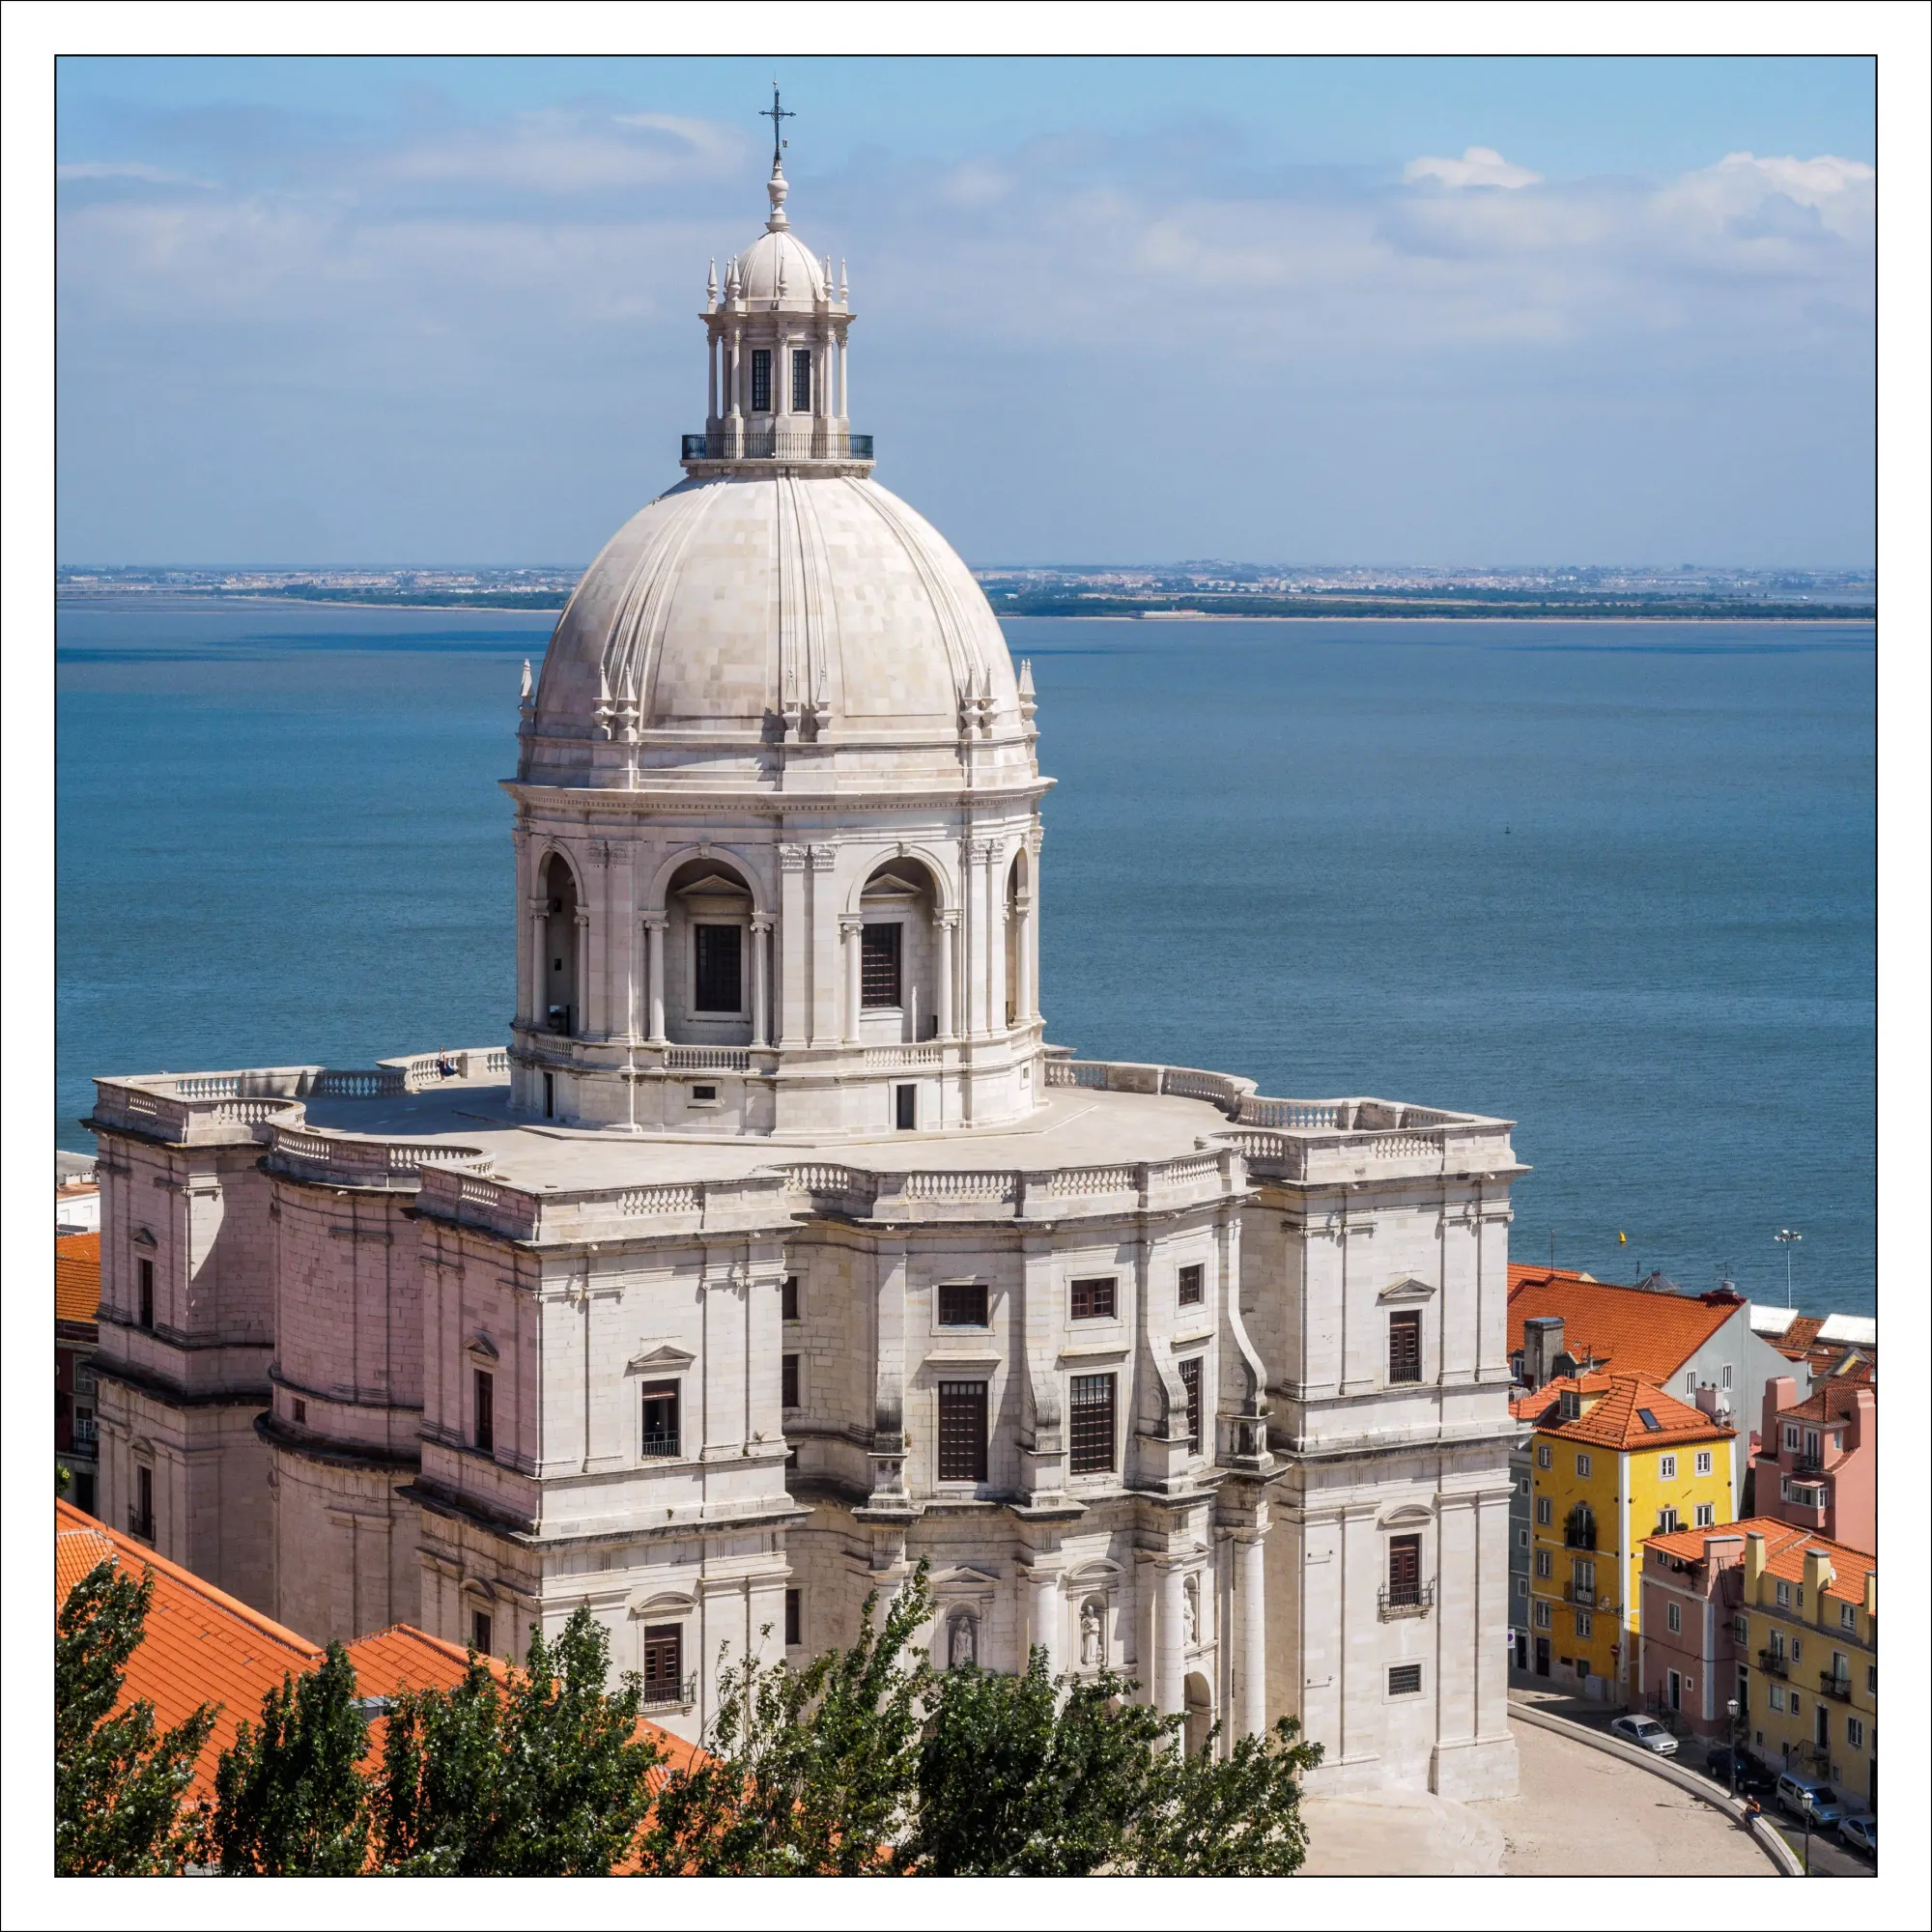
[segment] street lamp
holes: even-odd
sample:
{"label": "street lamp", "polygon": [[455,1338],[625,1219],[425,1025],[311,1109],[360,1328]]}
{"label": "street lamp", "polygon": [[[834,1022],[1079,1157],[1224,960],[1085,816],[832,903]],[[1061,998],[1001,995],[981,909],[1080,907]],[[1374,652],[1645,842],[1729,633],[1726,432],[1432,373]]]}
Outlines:
{"label": "street lamp", "polygon": [[1801,1793],[1801,1802],[1804,1824],[1804,1870],[1806,1877],[1810,1876],[1809,1867],[1809,1842],[1814,1807],[1813,1794],[1807,1789]]}
{"label": "street lamp", "polygon": [[1730,1779],[1731,1795],[1735,1803],[1738,1793],[1738,1770],[1740,1699],[1733,1697],[1727,1700],[1727,1710],[1730,1721]]}
{"label": "street lamp", "polygon": [[1801,1233],[1794,1229],[1779,1229],[1773,1238],[1784,1246],[1787,1259],[1787,1290],[1786,1306],[1792,1305],[1792,1247],[1804,1238]]}

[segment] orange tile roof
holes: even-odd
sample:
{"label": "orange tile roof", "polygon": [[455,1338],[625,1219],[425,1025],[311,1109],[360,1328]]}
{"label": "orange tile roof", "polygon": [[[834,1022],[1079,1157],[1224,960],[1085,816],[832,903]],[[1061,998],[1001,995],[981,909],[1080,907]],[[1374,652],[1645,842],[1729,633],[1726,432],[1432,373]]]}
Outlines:
{"label": "orange tile roof", "polygon": [[55,1279],[56,1321],[92,1324],[97,1322],[100,1292],[100,1236],[98,1231],[56,1237]]}
{"label": "orange tile roof", "polygon": [[1780,1580],[1803,1582],[1805,1552],[1820,1548],[1830,1556],[1835,1575],[1824,1594],[1837,1600],[1862,1604],[1866,1576],[1876,1571],[1876,1555],[1861,1551],[1776,1519],[1758,1517],[1723,1525],[1719,1529],[1682,1531],[1648,1539],[1648,1548],[1690,1560],[1702,1560],[1702,1542],[1713,1534],[1745,1538],[1753,1533],[1763,1534],[1766,1544],[1766,1573]]}
{"label": "orange tile roof", "polygon": [[1829,1424],[1846,1420],[1858,1410],[1860,1391],[1868,1392],[1876,1402],[1876,1383],[1862,1378],[1844,1378],[1829,1379],[1821,1383],[1805,1401],[1793,1407],[1777,1410],[1779,1419]]}
{"label": "orange tile roof", "polygon": [[1508,1302],[1509,1352],[1523,1349],[1525,1320],[1534,1317],[1560,1317],[1564,1322],[1564,1349],[1581,1360],[1586,1350],[1592,1362],[1605,1363],[1613,1373],[1637,1375],[1658,1382],[1668,1378],[1720,1327],[1748,1304],[1728,1295],[1690,1296],[1668,1291],[1603,1283],[1568,1271],[1527,1270],[1520,1276],[1514,1265]]}
{"label": "orange tile roof", "polygon": [[[1638,1377],[1594,1375],[1574,1378],[1557,1378],[1537,1394],[1548,1397],[1548,1405],[1536,1425],[1541,1433],[1570,1441],[1623,1450],[1667,1446],[1683,1442],[1729,1439],[1737,1432]],[[1567,1389],[1602,1396],[1582,1416],[1573,1420],[1560,1419],[1556,1398]],[[1652,1431],[1641,1417],[1647,1409],[1662,1427]]]}

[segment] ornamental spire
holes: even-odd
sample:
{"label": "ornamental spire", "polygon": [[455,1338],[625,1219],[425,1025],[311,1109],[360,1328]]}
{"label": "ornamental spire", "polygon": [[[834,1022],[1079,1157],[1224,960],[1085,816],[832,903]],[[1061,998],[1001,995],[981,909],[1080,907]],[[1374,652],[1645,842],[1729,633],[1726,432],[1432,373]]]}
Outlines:
{"label": "ornamental spire", "polygon": [[783,207],[789,189],[782,173],[781,158],[783,150],[788,144],[782,136],[782,120],[796,117],[795,111],[781,109],[779,85],[775,76],[773,83],[773,107],[769,110],[760,110],[761,118],[771,118],[774,122],[774,148],[771,178],[767,184],[772,212],[766,225],[769,232],[781,231],[789,226]]}

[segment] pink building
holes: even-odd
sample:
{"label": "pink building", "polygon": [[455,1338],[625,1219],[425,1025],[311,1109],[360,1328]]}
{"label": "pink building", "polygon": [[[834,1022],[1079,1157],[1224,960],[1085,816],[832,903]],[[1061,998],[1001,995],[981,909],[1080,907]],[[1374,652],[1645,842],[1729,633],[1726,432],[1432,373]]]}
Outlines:
{"label": "pink building", "polygon": [[1792,1378],[1778,1377],[1767,1381],[1763,1398],[1761,1444],[1752,1461],[1754,1483],[1753,1514],[1783,1521],[1867,1553],[1876,1550],[1876,1383],[1828,1378],[1801,1403]]}
{"label": "pink building", "polygon": [[1679,1718],[1693,1735],[1719,1743],[1728,1741],[1731,1723],[1726,1701],[1748,1696],[1740,1686],[1734,1622],[1742,1597],[1745,1524],[1732,1524],[1718,1530],[1683,1531],[1647,1540],[1640,1576],[1639,1708]]}

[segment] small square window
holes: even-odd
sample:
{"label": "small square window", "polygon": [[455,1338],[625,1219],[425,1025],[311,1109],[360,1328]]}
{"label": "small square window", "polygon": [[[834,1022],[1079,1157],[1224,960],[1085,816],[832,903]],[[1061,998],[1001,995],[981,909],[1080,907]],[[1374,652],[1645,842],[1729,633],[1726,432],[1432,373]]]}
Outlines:
{"label": "small square window", "polygon": [[1077,1321],[1114,1318],[1116,1311],[1116,1282],[1113,1277],[1074,1280],[1071,1284],[1071,1319]]}
{"label": "small square window", "polygon": [[1404,1696],[1420,1694],[1422,1687],[1422,1667],[1420,1663],[1390,1665],[1388,1672],[1388,1692],[1390,1696]]}
{"label": "small square window", "polygon": [[1182,1306],[1199,1305],[1205,1301],[1205,1265],[1197,1264],[1179,1267],[1178,1278],[1178,1303]]}
{"label": "small square window", "polygon": [[797,1321],[801,1319],[800,1284],[799,1277],[795,1274],[784,1276],[781,1289],[781,1321]]}
{"label": "small square window", "polygon": [[1697,1475],[1710,1475],[1713,1471],[1713,1452],[1707,1451],[1696,1452],[1694,1468]]}
{"label": "small square window", "polygon": [[787,1409],[795,1409],[801,1406],[800,1384],[800,1356],[796,1353],[785,1353],[781,1358],[781,1406]]}
{"label": "small square window", "polygon": [[943,1327],[961,1327],[983,1328],[988,1325],[988,1304],[987,1286],[982,1282],[946,1282],[939,1285],[939,1325]]}
{"label": "small square window", "polygon": [[784,1598],[784,1641],[788,1649],[802,1645],[802,1592],[797,1588],[787,1588]]}

